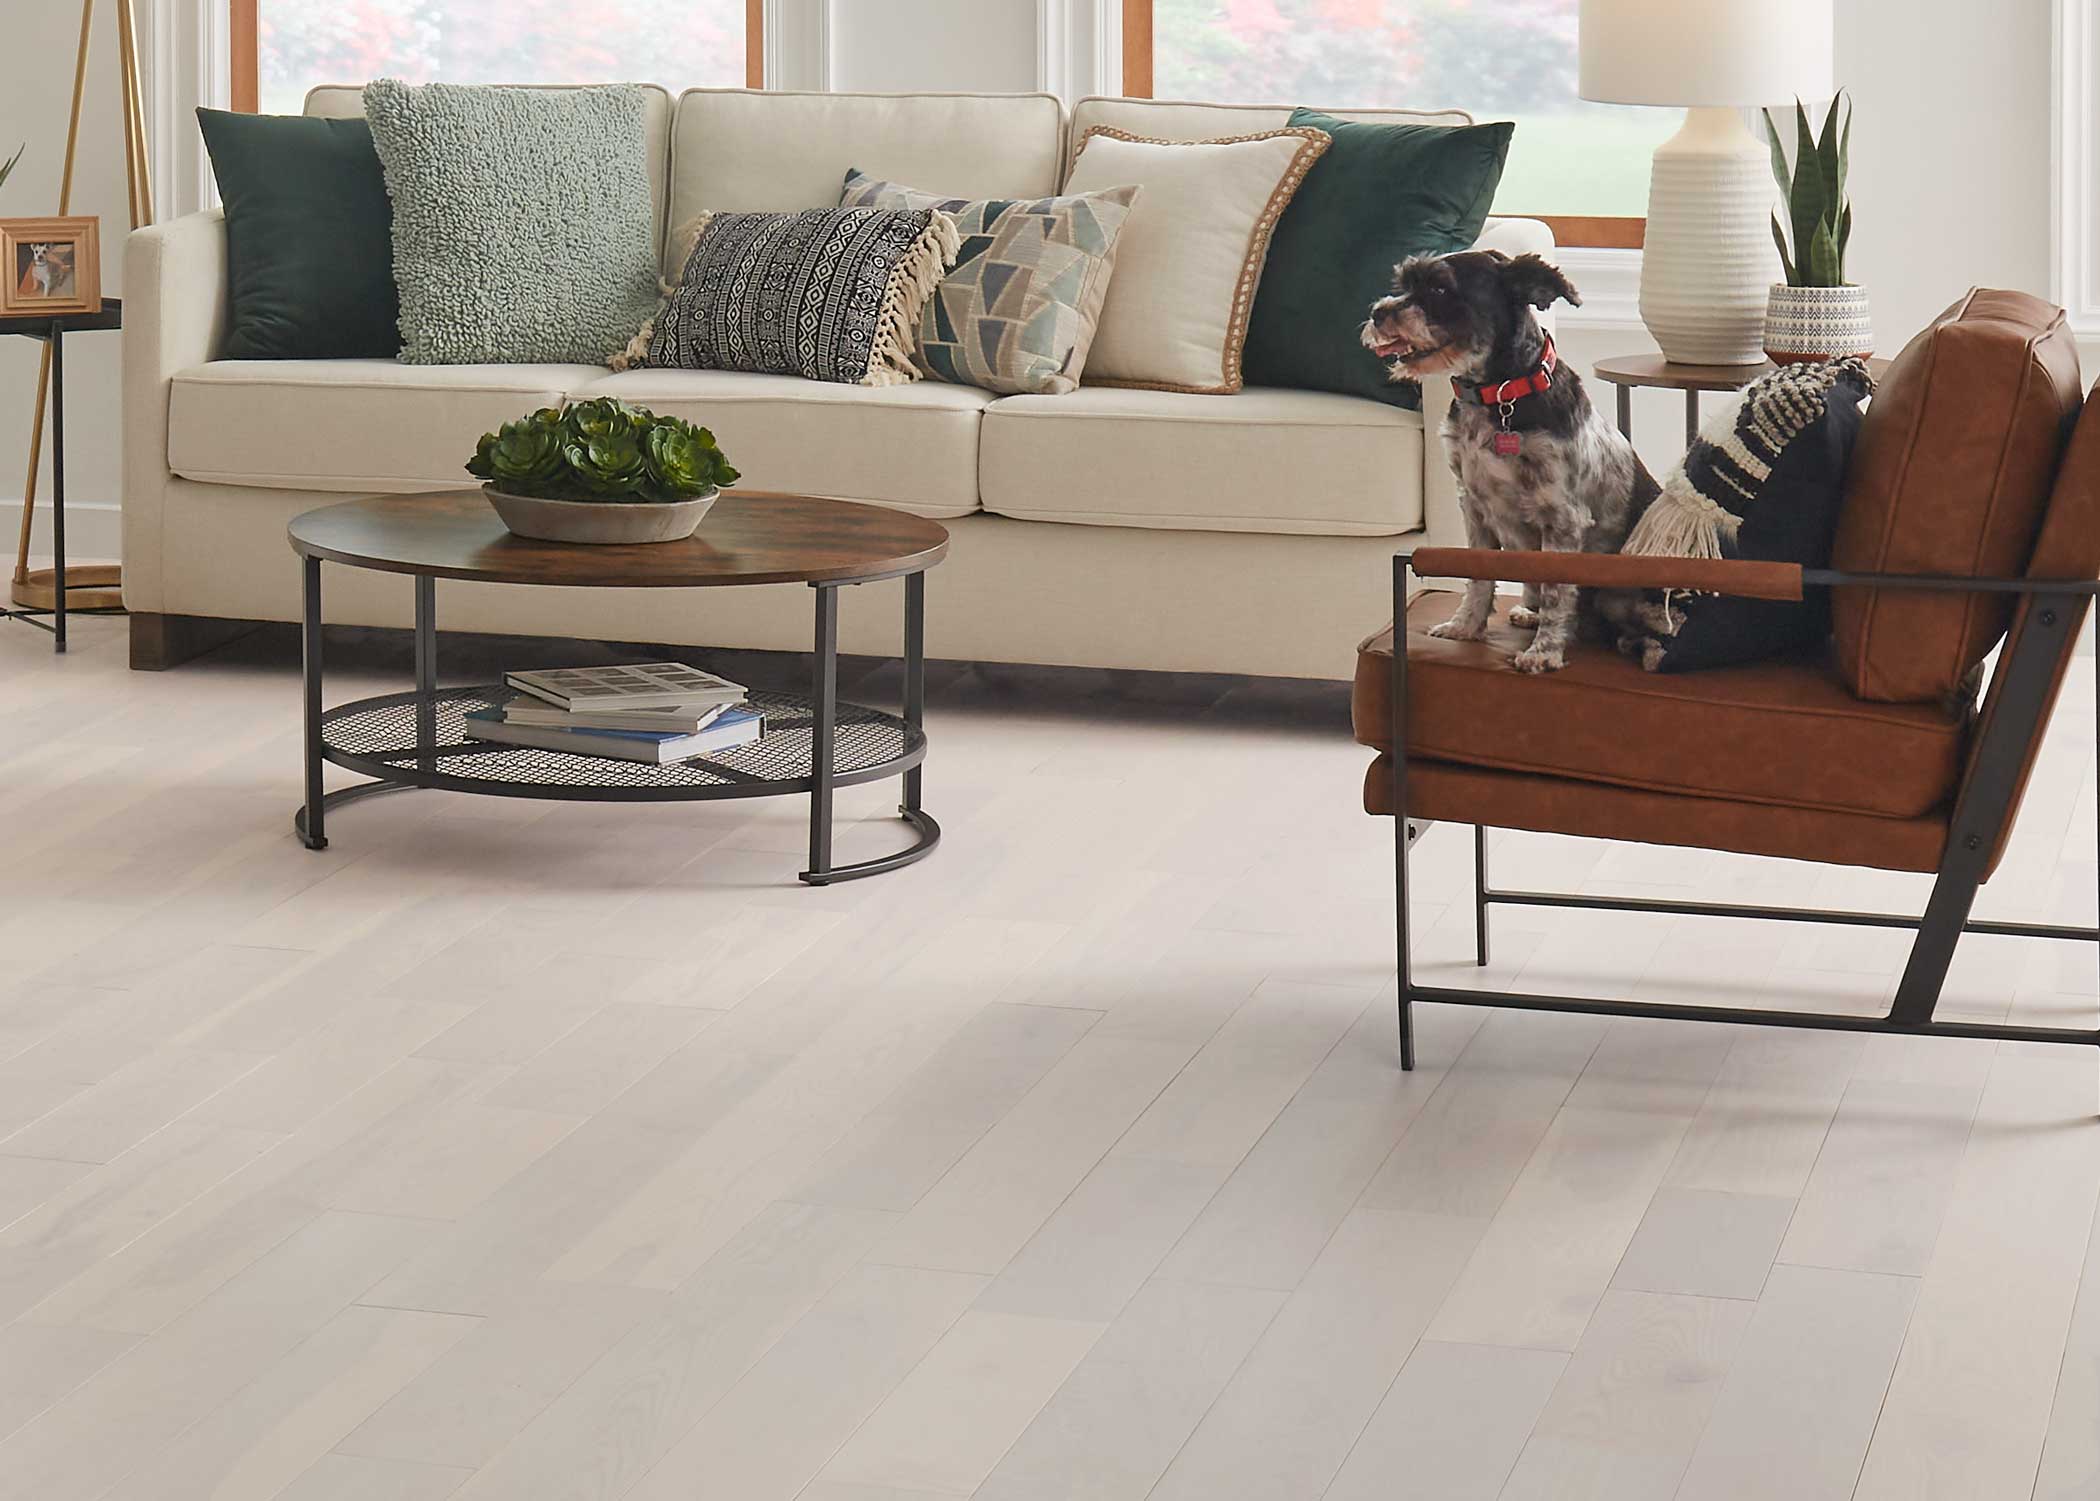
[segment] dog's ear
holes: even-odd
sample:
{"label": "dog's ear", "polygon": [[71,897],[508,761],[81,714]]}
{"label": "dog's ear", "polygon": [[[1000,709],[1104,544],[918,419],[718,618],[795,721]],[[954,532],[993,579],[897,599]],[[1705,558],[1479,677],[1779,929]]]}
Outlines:
{"label": "dog's ear", "polygon": [[1504,285],[1509,291],[1537,309],[1547,309],[1557,300],[1565,300],[1578,307],[1582,302],[1579,292],[1559,269],[1536,254],[1527,253],[1509,260],[1498,268]]}

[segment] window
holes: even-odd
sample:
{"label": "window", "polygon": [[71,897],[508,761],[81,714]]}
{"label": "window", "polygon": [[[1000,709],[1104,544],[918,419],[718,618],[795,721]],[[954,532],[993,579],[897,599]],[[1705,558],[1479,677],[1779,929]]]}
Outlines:
{"label": "window", "polygon": [[1480,119],[1514,119],[1518,126],[1494,211],[1548,219],[1563,244],[1639,246],[1652,151],[1681,123],[1676,111],[1585,103],[1576,94],[1578,0],[1125,0],[1125,92],[1156,97],[1357,107],[1462,108]]}
{"label": "window", "polygon": [[233,93],[235,108],[296,114],[307,91],[317,84],[360,83],[379,76],[454,82],[588,83],[630,79],[663,84],[675,91],[690,86],[760,85],[760,0],[231,0]]}

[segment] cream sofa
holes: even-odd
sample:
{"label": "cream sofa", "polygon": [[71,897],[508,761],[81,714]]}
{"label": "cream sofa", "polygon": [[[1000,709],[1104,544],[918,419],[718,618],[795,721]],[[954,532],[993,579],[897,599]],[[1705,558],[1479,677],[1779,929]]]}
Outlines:
{"label": "cream sofa", "polygon": [[[1400,546],[1462,541],[1452,484],[1433,428],[1417,412],[1341,395],[1254,387],[1228,397],[1086,387],[1068,395],[1004,397],[932,381],[871,390],[757,375],[551,365],[422,367],[381,360],[221,361],[226,281],[224,220],[207,212],[135,232],[126,257],[124,570],[135,666],[169,666],[241,621],[297,619],[299,571],[283,535],[297,513],[357,494],[457,488],[476,437],[506,419],[563,399],[612,394],[709,424],[752,487],[875,502],[943,520],[954,542],[929,584],[928,652],[946,658],[1322,678],[1349,676],[1355,641],[1389,596],[1390,557]],[[955,195],[1024,196],[1056,192],[1076,133],[1106,123],[1153,137],[1198,139],[1281,126],[1287,109],[1087,99],[1067,114],[1052,95],[866,95],[694,90],[677,99],[653,90],[648,132],[659,224],[678,225],[701,209],[774,210],[833,204],[848,167]],[[808,649],[808,591],[788,586],[728,591],[556,591],[447,583],[438,601],[444,629],[772,649]],[[325,592],[330,622],[400,627],[411,619],[406,579],[333,569]],[[894,590],[848,590],[840,615],[845,650],[891,654],[902,632]],[[1552,250],[1550,230],[1533,220],[1494,220],[1481,241],[1512,253]],[[309,114],[355,114],[358,90],[326,87],[308,97]],[[1354,117],[1464,122],[1462,113],[1364,112]],[[1433,381],[1424,405],[1440,413],[1449,387]]]}

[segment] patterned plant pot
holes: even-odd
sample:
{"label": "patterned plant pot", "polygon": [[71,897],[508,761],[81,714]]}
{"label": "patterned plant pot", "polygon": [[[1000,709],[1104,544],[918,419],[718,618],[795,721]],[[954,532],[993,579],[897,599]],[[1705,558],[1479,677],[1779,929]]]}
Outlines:
{"label": "patterned plant pot", "polygon": [[565,543],[609,545],[668,542],[689,538],[720,493],[713,490],[695,499],[672,502],[584,502],[517,496],[484,484],[483,492],[509,531],[521,537]]}
{"label": "patterned plant pot", "polygon": [[1826,361],[1843,357],[1872,355],[1873,341],[1867,295],[1860,286],[1806,287],[1774,284],[1769,292],[1763,343],[1769,359],[1778,364]]}

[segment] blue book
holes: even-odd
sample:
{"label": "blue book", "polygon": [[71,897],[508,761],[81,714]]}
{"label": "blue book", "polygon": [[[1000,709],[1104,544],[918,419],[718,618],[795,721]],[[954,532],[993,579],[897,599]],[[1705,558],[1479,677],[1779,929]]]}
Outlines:
{"label": "blue book", "polygon": [[729,708],[697,732],[681,733],[553,727],[506,722],[500,708],[479,709],[465,715],[465,735],[471,739],[651,764],[670,764],[740,747],[760,739],[764,732],[764,717],[746,703]]}

